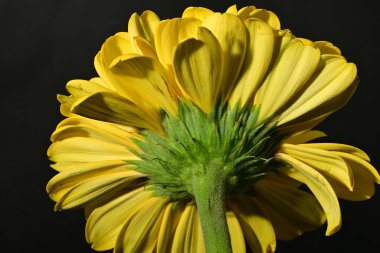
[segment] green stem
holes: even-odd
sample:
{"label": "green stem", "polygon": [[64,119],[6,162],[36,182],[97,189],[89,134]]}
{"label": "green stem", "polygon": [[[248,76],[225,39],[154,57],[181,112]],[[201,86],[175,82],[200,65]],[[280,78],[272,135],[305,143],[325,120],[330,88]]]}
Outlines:
{"label": "green stem", "polygon": [[200,175],[194,175],[192,182],[193,190],[201,222],[205,245],[207,253],[231,253],[232,251],[226,216],[225,199],[225,185],[226,177],[222,171],[211,167],[210,170],[206,170],[204,174]]}

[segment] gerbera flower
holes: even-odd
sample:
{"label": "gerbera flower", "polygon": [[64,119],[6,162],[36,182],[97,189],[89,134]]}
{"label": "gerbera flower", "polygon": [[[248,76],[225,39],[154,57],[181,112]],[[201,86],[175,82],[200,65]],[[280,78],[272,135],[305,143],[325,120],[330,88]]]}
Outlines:
{"label": "gerbera flower", "polygon": [[86,237],[93,249],[100,251],[114,248],[115,252],[245,252],[247,246],[254,252],[275,252],[276,239],[290,240],[327,222],[326,236],[338,231],[341,225],[341,216],[338,198],[357,201],[369,199],[374,193],[374,183],[380,183],[379,174],[370,163],[367,154],[355,147],[343,144],[314,142],[326,134],[313,128],[347,102],[357,87],[357,75],[355,65],[346,61],[337,47],[326,41],[313,41],[296,37],[288,30],[281,28],[279,20],[274,13],[251,6],[238,10],[233,5],[224,13],[216,13],[206,8],[188,7],[181,17],[162,21],[151,11],[131,15],[127,32],[120,32],[106,40],[95,59],[95,67],[99,76],[89,80],[72,80],[66,85],[70,96],[58,95],[62,114],[67,117],[56,127],[48,153],[53,168],[59,172],[47,185],[48,194],[56,203],[55,210],[84,208],[87,220]]}

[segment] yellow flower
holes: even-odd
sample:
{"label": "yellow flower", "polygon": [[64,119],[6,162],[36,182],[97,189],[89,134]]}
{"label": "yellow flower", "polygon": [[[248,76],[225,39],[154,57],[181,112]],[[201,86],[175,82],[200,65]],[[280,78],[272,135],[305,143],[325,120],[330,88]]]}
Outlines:
{"label": "yellow flower", "polygon": [[367,154],[355,147],[343,144],[310,142],[326,134],[313,128],[347,102],[357,87],[357,75],[355,65],[346,61],[337,47],[328,42],[297,38],[288,30],[281,29],[279,20],[274,13],[251,6],[238,10],[233,5],[224,13],[216,13],[206,8],[188,7],[181,17],[162,21],[152,11],[146,11],[140,16],[134,13],[130,18],[127,32],[120,32],[106,40],[95,59],[95,67],[99,76],[89,80],[72,80],[66,85],[70,96],[58,95],[62,114],[66,117],[52,135],[48,155],[58,173],[47,185],[48,194],[56,203],[55,210],[84,208],[87,220],[86,237],[93,249],[101,251],[114,248],[114,252],[245,252],[247,246],[254,252],[275,252],[276,239],[290,240],[327,222],[326,236],[340,230],[341,218],[338,198],[356,201],[369,199],[374,193],[374,183],[380,183],[379,174],[370,163]]}

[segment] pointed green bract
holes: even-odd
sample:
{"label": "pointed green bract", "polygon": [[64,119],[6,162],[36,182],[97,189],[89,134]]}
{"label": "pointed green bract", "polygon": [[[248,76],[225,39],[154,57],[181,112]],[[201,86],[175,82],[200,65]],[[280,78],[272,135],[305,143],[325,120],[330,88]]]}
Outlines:
{"label": "pointed green bract", "polygon": [[188,102],[180,101],[177,116],[162,112],[163,129],[167,135],[163,136],[149,130],[143,131],[142,140],[134,140],[141,151],[134,151],[142,160],[127,161],[136,165],[138,171],[148,175],[151,190],[157,195],[166,196],[174,200],[187,199],[194,199],[193,178],[204,176],[211,167],[221,172],[226,178],[225,192],[226,196],[232,196],[249,190],[251,184],[260,177],[277,168],[284,166],[281,162],[272,157],[282,137],[276,130],[274,124],[270,124],[268,118],[258,123],[259,107],[250,108],[241,106],[237,104],[232,108],[219,106],[215,106],[210,113],[206,114],[195,105]]}

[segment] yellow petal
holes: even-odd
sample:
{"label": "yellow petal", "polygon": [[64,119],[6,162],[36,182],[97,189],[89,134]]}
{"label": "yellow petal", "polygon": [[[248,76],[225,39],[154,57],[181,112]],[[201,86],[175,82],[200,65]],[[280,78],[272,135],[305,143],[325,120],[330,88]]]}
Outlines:
{"label": "yellow petal", "polygon": [[57,99],[60,103],[61,104],[60,109],[60,113],[65,116],[68,117],[75,115],[73,113],[72,115],[71,108],[73,104],[76,100],[73,96],[67,96],[57,94]]}
{"label": "yellow petal", "polygon": [[99,92],[79,99],[72,106],[71,111],[82,116],[106,122],[123,124],[157,131],[161,131],[160,128],[161,121],[157,111],[154,118],[141,109],[141,108],[131,101],[114,93]]}
{"label": "yellow petal", "polygon": [[253,11],[257,9],[256,8],[255,6],[248,6],[244,7],[238,10],[238,17],[243,21],[244,21],[248,18],[249,14],[253,12]]}
{"label": "yellow petal", "polygon": [[184,212],[183,212],[178,224],[173,240],[173,244],[171,250],[172,253],[182,252],[184,253],[201,252],[205,252],[203,237],[199,232],[200,224],[199,218],[196,207],[192,204],[188,204],[185,208]]}
{"label": "yellow petal", "polygon": [[332,235],[340,229],[341,223],[341,215],[339,203],[336,195],[333,189],[326,179],[318,172],[309,166],[286,154],[282,153],[278,153],[277,157],[286,162],[292,166],[292,168],[286,169],[282,169],[281,172],[284,173],[290,177],[304,183],[308,187],[318,200],[325,212],[327,220],[327,226],[326,235]]}
{"label": "yellow petal", "polygon": [[[58,127],[53,133],[51,137],[52,142],[60,141],[68,138],[75,137],[85,137],[98,139],[112,143],[126,146],[136,148],[138,147],[135,144],[130,138],[138,138],[137,134],[133,134],[130,132],[124,131],[110,123],[91,120],[91,119],[75,117],[76,121],[72,117],[67,119],[71,120],[71,124],[67,124],[63,126]],[[65,121],[68,122],[68,120]]]}
{"label": "yellow petal", "polygon": [[159,59],[166,67],[171,67],[173,63],[173,59],[174,51],[177,45],[184,40],[191,38],[196,38],[197,30],[201,22],[199,19],[190,17],[188,18],[176,18],[174,19],[161,21],[158,25],[155,34],[155,39],[156,37],[155,45]]}
{"label": "yellow petal", "polygon": [[229,233],[230,235],[232,250],[235,253],[246,252],[246,250],[244,236],[243,232],[238,219],[233,211],[229,210],[227,210],[226,215]]}
{"label": "yellow petal", "polygon": [[156,111],[162,108],[175,115],[177,106],[176,99],[170,90],[170,83],[166,77],[167,73],[163,67],[159,62],[152,58],[134,55],[126,55],[115,59],[112,65],[111,72],[115,82],[118,92],[128,98],[136,104],[140,104],[142,108],[145,108],[148,113],[152,114],[157,113]]}
{"label": "yellow petal", "polygon": [[141,37],[134,37],[133,40],[134,44],[136,48],[137,53],[138,53],[141,55],[149,57],[154,59],[158,59],[157,53],[156,53],[155,49],[148,41]]}
{"label": "yellow petal", "polygon": [[143,38],[148,41],[151,45],[154,45],[154,33],[155,29],[160,21],[159,17],[153,12],[148,10],[149,11],[144,11],[141,16],[141,17],[136,13],[132,14],[131,18],[129,19],[128,26],[128,30],[130,37],[131,41],[133,38],[138,36]]}
{"label": "yellow petal", "polygon": [[115,253],[138,252],[154,252],[161,223],[166,205],[169,199],[160,197],[151,197],[143,204],[139,210],[127,218],[127,221],[122,228],[118,237],[114,251]]}
{"label": "yellow petal", "polygon": [[378,172],[370,163],[363,159],[359,157],[352,154],[342,152],[338,151],[332,151],[332,153],[336,154],[341,157],[348,162],[349,162],[350,166],[354,166],[361,169],[364,173],[368,175],[372,180],[378,184],[380,184],[380,177]]}
{"label": "yellow petal", "polygon": [[201,35],[203,40],[189,39],[178,45],[174,57],[174,67],[177,79],[183,88],[190,97],[201,109],[207,113],[210,112],[217,98],[221,79],[221,59],[220,52],[221,50],[219,44],[213,35],[206,29],[200,29],[201,33],[210,33],[207,35]]}
{"label": "yellow petal", "polygon": [[339,48],[335,46],[330,42],[324,41],[317,41],[313,43],[320,49],[322,55],[323,54],[328,54],[341,55],[341,52]]}
{"label": "yellow petal", "polygon": [[228,13],[236,15],[238,14],[238,12],[236,4],[235,4],[231,6],[226,10],[226,13]]}
{"label": "yellow petal", "polygon": [[140,178],[142,174],[138,174],[133,171],[124,171],[122,172],[118,172],[96,176],[86,180],[78,184],[72,188],[61,197],[58,201],[55,206],[55,210],[65,210],[73,208],[80,208],[86,205],[90,204],[92,205],[97,204],[101,204],[118,194],[120,190],[129,186],[133,186],[136,179]]}
{"label": "yellow petal", "polygon": [[275,232],[276,238],[280,240],[292,240],[299,236],[303,233],[303,231],[294,227],[288,219],[282,215],[282,211],[280,210],[275,210],[263,199],[259,198],[255,198],[255,201],[265,213],[267,217],[268,217],[272,224]]}
{"label": "yellow petal", "polygon": [[292,135],[288,137],[284,140],[284,143],[297,144],[305,143],[316,139],[319,138],[328,136],[323,132],[318,130],[307,130],[305,131],[299,132]]}
{"label": "yellow petal", "polygon": [[339,95],[347,89],[352,84],[356,77],[356,68],[354,64],[348,63],[341,57],[333,57],[331,58],[322,58],[322,70],[315,75],[317,75],[298,99],[281,114],[278,125],[282,125],[303,115],[310,111],[314,110],[319,106],[324,105],[326,101],[332,100],[335,96]]}
{"label": "yellow petal", "polygon": [[92,244],[93,249],[100,251],[111,249],[115,247],[117,237],[126,220],[134,211],[138,210],[145,201],[151,196],[151,192],[145,191],[142,187],[119,197],[94,210],[88,218],[86,226],[86,238],[87,242]]}
{"label": "yellow petal", "polygon": [[347,145],[348,144],[328,143],[306,143],[308,144],[303,144],[308,147],[315,148],[332,151],[336,151],[346,153],[351,154],[365,160],[369,162],[370,160],[369,156],[362,150],[353,146]]}
{"label": "yellow petal", "polygon": [[252,198],[246,197],[240,197],[239,202],[234,202],[232,201],[228,202],[228,205],[238,218],[246,239],[250,247],[253,252],[274,252],[276,247],[276,243],[275,234],[271,223],[265,215],[262,209],[256,204]]}
{"label": "yellow petal", "polygon": [[305,44],[299,40],[295,39],[289,43],[277,62],[268,79],[260,89],[262,90],[259,97],[257,95],[255,99],[255,104],[261,104],[260,116],[258,117],[262,120],[269,116],[275,115],[277,113],[290,101],[295,97],[315,71],[320,59],[320,55],[319,50],[311,46]]}
{"label": "yellow petal", "polygon": [[280,147],[280,152],[287,154],[306,164],[319,171],[321,174],[330,176],[331,177],[345,185],[348,189],[353,190],[354,181],[351,169],[347,165],[344,160],[337,155],[329,151],[324,150],[310,147],[309,146],[300,144],[301,145],[285,144]]}
{"label": "yellow petal", "polygon": [[90,81],[84,80],[72,80],[67,83],[66,88],[69,93],[75,98],[77,99],[84,96],[98,92],[107,91],[111,91],[105,87]]}
{"label": "yellow petal", "polygon": [[245,58],[243,66],[235,88],[229,101],[230,105],[233,106],[239,99],[243,105],[250,99],[259,86],[272,60],[272,56],[274,43],[274,37],[272,29],[264,22],[258,19],[250,19],[245,22],[248,32],[248,44]]}
{"label": "yellow petal", "polygon": [[256,18],[260,19],[265,22],[270,26],[271,26],[273,30],[279,30],[281,29],[281,25],[279,20],[277,16],[272,12],[264,9],[256,9],[251,12],[248,17],[251,18]]}
{"label": "yellow petal", "polygon": [[178,224],[180,218],[183,211],[183,209],[181,205],[174,206],[174,204],[173,203],[169,203],[166,207],[163,218],[161,224],[160,230],[158,235],[157,244],[157,253],[165,253],[170,252],[172,241],[173,240],[168,240],[168,238],[172,238],[174,237],[174,233]]}
{"label": "yellow petal", "polygon": [[281,216],[286,218],[293,227],[303,231],[313,230],[323,225],[326,220],[323,210],[317,200],[314,196],[298,189],[281,184],[264,180],[260,180],[254,184],[254,188],[267,203],[275,210],[281,213]]}
{"label": "yellow petal", "polygon": [[238,17],[232,14],[227,13],[223,14],[215,13],[203,21],[202,25],[211,31],[220,43],[222,51],[223,66],[221,90],[224,102],[228,97],[233,88],[243,63],[246,49],[247,38],[246,29],[244,25]]}
{"label": "yellow petal", "polygon": [[182,15],[183,18],[194,18],[198,19],[202,21],[215,12],[203,7],[189,7],[185,9]]}
{"label": "yellow petal", "polygon": [[[62,172],[53,177],[48,183],[46,189],[50,196],[54,201],[58,201],[61,197],[75,186],[91,178],[103,175],[119,172],[123,172],[128,170],[127,164],[123,161],[99,161],[101,162],[78,163],[72,165],[68,167]],[[135,176],[140,175],[141,177],[144,175],[130,169],[129,174]]]}
{"label": "yellow petal", "polygon": [[136,159],[136,156],[128,150],[128,148],[123,146],[107,142],[102,140],[83,137],[73,137],[57,142],[53,143],[48,150],[48,155],[50,160],[54,162],[70,163],[71,162],[91,162],[113,160],[127,160]]}

